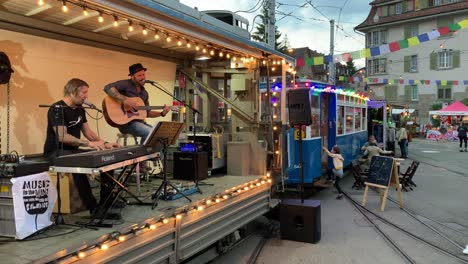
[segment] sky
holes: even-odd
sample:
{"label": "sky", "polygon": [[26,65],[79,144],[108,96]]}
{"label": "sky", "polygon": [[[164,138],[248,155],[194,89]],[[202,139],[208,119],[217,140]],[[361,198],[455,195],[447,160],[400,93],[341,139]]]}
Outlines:
{"label": "sky", "polygon": [[[335,26],[335,44],[334,53],[337,54],[360,50],[365,47],[365,39],[363,35],[354,32],[353,28],[361,23],[367,18],[370,9],[369,0],[276,0],[276,25],[282,34],[281,41],[285,33],[292,48],[308,47],[313,50],[326,54],[330,54],[330,20],[335,20],[335,25],[338,25],[338,30]],[[193,8],[196,7],[201,11],[206,10],[224,10],[237,11],[252,10],[260,0],[179,0],[181,3]],[[244,12],[237,12],[242,16],[248,19],[250,24],[250,29],[252,29],[254,17],[260,13],[260,9],[256,11],[248,13]],[[255,23],[259,22],[259,18],[257,18]]]}

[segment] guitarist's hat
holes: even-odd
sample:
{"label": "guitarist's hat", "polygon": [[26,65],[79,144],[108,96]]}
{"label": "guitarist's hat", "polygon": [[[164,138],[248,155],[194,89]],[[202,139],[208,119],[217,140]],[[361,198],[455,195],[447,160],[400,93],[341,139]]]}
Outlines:
{"label": "guitarist's hat", "polygon": [[147,69],[146,67],[145,69],[141,63],[137,63],[135,64],[134,64],[130,66],[129,67],[129,72],[128,76],[130,76],[142,70],[146,71]]}

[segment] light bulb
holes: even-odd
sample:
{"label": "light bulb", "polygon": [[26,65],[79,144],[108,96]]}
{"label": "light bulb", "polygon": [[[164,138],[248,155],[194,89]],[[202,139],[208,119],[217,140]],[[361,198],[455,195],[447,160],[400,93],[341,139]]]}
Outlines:
{"label": "light bulb", "polygon": [[39,0],[38,3],[39,7],[40,6],[44,5],[44,1],[43,0]]}
{"label": "light bulb", "polygon": [[64,12],[68,12],[68,7],[66,5],[66,1],[64,1],[66,0],[62,1],[62,11]]}
{"label": "light bulb", "polygon": [[99,16],[98,19],[99,23],[103,23],[104,21],[103,15],[102,12],[99,12]]}

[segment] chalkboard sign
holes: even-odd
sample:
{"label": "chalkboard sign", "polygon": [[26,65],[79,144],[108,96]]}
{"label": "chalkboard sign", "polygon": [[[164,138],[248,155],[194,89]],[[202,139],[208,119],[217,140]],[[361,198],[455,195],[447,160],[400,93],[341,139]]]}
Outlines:
{"label": "chalkboard sign", "polygon": [[368,177],[366,182],[380,185],[385,186],[389,186],[390,181],[392,174],[394,160],[390,157],[374,156],[371,161],[368,173]]}

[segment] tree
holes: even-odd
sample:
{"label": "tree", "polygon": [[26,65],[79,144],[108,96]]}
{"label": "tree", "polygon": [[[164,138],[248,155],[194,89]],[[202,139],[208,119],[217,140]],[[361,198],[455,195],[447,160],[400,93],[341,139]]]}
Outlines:
{"label": "tree", "polygon": [[345,69],[347,74],[349,75],[347,76],[353,76],[357,71],[356,67],[355,66],[354,61],[350,58],[346,63]]}
{"label": "tree", "polygon": [[463,100],[460,101],[465,105],[468,106],[468,98],[464,98]]}
{"label": "tree", "polygon": [[[267,2],[266,0],[262,7],[261,14],[257,16],[261,17],[260,18],[260,21],[262,22],[256,23],[255,30],[256,30],[252,35],[252,39],[256,41],[267,43],[268,37],[268,33],[266,29],[266,26],[268,22],[268,7]],[[280,40],[282,34],[281,33],[275,25],[275,50],[286,54],[289,46],[289,42],[286,34],[285,36],[282,42]]]}

